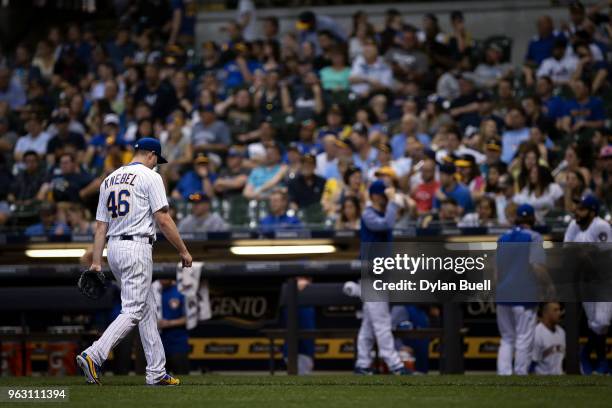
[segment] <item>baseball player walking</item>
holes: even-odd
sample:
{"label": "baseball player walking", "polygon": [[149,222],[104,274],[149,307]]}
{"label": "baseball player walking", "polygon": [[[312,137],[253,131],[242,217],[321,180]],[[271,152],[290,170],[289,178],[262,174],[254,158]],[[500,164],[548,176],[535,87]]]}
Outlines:
{"label": "baseball player walking", "polygon": [[[531,229],[535,222],[535,212],[533,207],[527,204],[523,204],[517,208],[516,227],[502,235],[498,241],[498,275],[496,316],[501,338],[497,360],[497,375],[527,375],[531,363],[534,337],[537,320],[536,310],[537,304],[537,275],[545,273],[544,265],[545,261],[542,244],[543,240],[540,234]],[[521,297],[534,299],[534,302],[513,302]]]}
{"label": "baseball player walking", "polygon": [[131,163],[114,171],[102,182],[96,216],[97,223],[94,242],[92,270],[101,271],[103,248],[108,237],[107,259],[111,270],[120,286],[122,307],[121,313],[108,327],[99,339],[77,357],[77,363],[90,384],[100,384],[99,370],[111,351],[134,327],[138,327],[147,362],[146,373],[146,384],[151,385],[173,386],[181,384],[179,380],[167,374],[165,370],[165,354],[158,330],[154,296],[151,289],[153,260],[152,255],[152,246],[156,238],[156,223],[170,243],[177,249],[184,267],[192,266],[192,258],[180,236],[175,224],[168,211],[168,202],[161,176],[153,170],[157,164],[168,163],[161,155],[161,146],[158,140],[151,138],[142,138],[135,145],[136,152]]}
{"label": "baseball player walking", "polygon": [[[606,354],[606,338],[612,316],[612,302],[583,302],[583,307],[587,318],[589,330],[587,343],[581,351],[580,359],[582,374],[591,374],[594,370],[601,374],[607,374],[609,369]],[[569,224],[564,237],[564,242],[579,242],[583,243],[612,242],[612,229],[609,223],[597,216],[599,209],[599,202],[595,196],[587,195],[578,202],[575,211],[575,219]],[[590,356],[593,351],[597,354],[597,362],[595,368],[592,367]]]}
{"label": "baseball player walking", "polygon": [[[400,375],[412,374],[404,366],[395,347],[391,324],[391,316],[388,302],[364,302],[362,322],[358,335],[357,344],[358,355],[354,371],[356,374],[369,375],[374,373],[370,367],[372,362],[371,352],[376,341],[380,354],[391,372]],[[396,193],[394,188],[386,186],[382,180],[375,180],[369,188],[370,199],[373,204],[365,209],[362,218],[360,238],[362,242],[392,242],[392,232],[400,207],[401,199]]]}

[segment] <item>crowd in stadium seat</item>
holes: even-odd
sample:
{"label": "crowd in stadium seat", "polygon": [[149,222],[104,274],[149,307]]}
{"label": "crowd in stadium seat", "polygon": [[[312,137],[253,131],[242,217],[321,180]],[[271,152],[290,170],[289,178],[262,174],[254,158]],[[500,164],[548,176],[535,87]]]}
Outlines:
{"label": "crowd in stadium seat", "polygon": [[33,43],[25,42],[0,58],[0,223],[7,228],[20,228],[30,235],[89,234],[100,183],[106,175],[131,160],[135,140],[142,137],[160,138],[168,165],[159,166],[182,231],[201,232],[240,227],[275,229],[314,225],[327,228],[358,229],[360,213],[367,203],[367,185],[380,177],[400,191],[405,205],[396,228],[445,224],[465,227],[511,225],[516,206],[527,202],[535,207],[538,224],[567,219],[577,199],[589,191],[600,197],[605,215],[612,207],[611,83],[612,25],[606,5],[587,8],[575,0],[568,8],[567,23],[542,15],[538,20],[523,63],[518,66],[509,63],[513,40],[503,34],[480,40],[470,34],[470,22],[459,10],[450,14],[451,32],[441,31],[438,15],[424,14],[420,27],[406,24],[399,10],[387,10],[384,26],[374,26],[365,12],[356,12],[349,32],[328,16],[302,11],[293,29],[281,33],[276,16],[252,20],[248,10],[226,26],[218,37],[195,41],[195,17],[182,1],[173,1],[161,18],[135,19],[129,11],[119,17],[111,32],[77,24],[50,27],[47,35]]}

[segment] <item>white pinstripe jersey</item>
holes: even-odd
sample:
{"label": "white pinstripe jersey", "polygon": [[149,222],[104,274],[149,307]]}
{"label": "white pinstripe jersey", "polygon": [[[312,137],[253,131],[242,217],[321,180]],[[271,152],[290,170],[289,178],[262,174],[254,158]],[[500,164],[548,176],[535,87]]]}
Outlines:
{"label": "white pinstripe jersey", "polygon": [[96,220],[108,223],[107,237],[125,235],[148,236],[155,236],[155,224],[153,214],[168,204],[165,188],[161,177],[158,173],[139,163],[132,163],[116,170],[105,178],[101,185],[99,199],[96,216]]}
{"label": "white pinstripe jersey", "polygon": [[599,217],[595,217],[586,230],[582,231],[574,219],[567,228],[564,238],[564,242],[578,242],[585,243],[608,242],[612,242],[612,228],[608,222]]}

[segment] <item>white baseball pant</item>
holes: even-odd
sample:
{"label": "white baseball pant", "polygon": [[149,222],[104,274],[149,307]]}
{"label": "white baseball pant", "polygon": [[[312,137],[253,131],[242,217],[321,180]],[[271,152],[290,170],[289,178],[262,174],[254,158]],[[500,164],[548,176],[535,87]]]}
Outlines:
{"label": "white baseball pant", "polygon": [[[314,362],[313,358],[308,355],[302,354],[298,354],[297,365],[298,375],[307,375],[312,374],[314,367]],[[288,359],[286,357],[284,360],[286,365],[288,363]]]}
{"label": "white baseball pant", "polygon": [[598,335],[606,335],[612,319],[612,302],[583,302],[583,306],[587,319],[589,328]]}
{"label": "white baseball pant", "polygon": [[152,254],[152,246],[148,242],[126,241],[111,238],[108,243],[107,250],[107,259],[112,272],[120,286],[122,308],[120,314],[107,328],[101,337],[85,351],[98,365],[102,365],[112,350],[137,324],[147,363],[146,372],[146,384],[153,384],[162,379],[166,373],[165,368],[165,355],[163,345],[158,331],[155,301],[151,287],[153,263]]}
{"label": "white baseball pant", "polygon": [[[532,355],[535,332],[535,328],[537,324],[537,316],[536,309],[523,306],[497,305],[496,310],[498,327],[501,335],[500,345],[498,350],[497,365],[497,371],[498,375],[527,375],[532,359]],[[514,358],[514,370],[513,367],[513,356]]]}
{"label": "white baseball pant", "polygon": [[375,341],[378,347],[379,354],[384,360],[390,370],[395,370],[400,369],[403,365],[399,356],[394,346],[394,339],[392,334],[391,319],[388,302],[363,302],[363,315],[357,341],[358,353],[356,367],[367,368],[371,366],[372,362],[372,357],[371,353]]}

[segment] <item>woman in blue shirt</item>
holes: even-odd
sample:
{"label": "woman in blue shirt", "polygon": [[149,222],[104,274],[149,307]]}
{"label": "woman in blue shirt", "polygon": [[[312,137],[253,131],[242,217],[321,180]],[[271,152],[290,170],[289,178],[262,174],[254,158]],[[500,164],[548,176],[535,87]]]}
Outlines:
{"label": "woman in blue shirt", "polygon": [[343,49],[339,47],[332,49],[330,55],[331,65],[323,68],[320,72],[320,77],[323,90],[334,92],[337,91],[347,91],[350,86],[349,78],[350,76],[350,69],[347,65],[347,60],[346,55]]}

